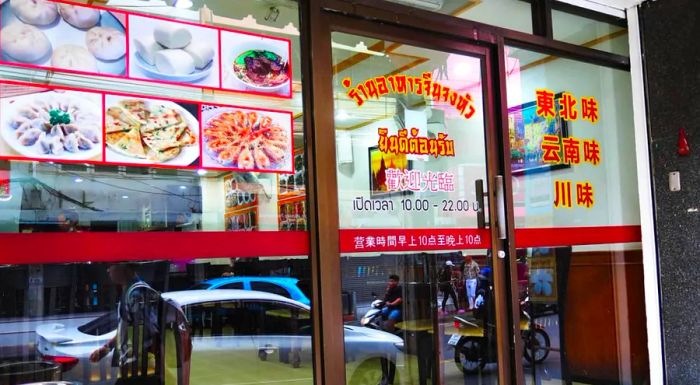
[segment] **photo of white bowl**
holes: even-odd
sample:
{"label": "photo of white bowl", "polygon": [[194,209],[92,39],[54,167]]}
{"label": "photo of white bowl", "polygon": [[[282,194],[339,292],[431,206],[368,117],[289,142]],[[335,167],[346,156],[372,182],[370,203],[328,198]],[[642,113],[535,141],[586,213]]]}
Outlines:
{"label": "photo of white bowl", "polygon": [[240,91],[249,91],[286,96],[291,95],[291,71],[289,59],[290,42],[286,40],[278,40],[259,36],[242,34],[226,31],[222,31],[221,37],[222,41],[222,67],[223,81],[222,88]]}

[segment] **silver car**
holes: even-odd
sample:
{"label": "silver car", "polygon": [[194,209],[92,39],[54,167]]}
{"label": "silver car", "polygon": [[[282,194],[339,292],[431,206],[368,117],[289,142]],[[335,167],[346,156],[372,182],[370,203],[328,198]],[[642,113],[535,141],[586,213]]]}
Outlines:
{"label": "silver car", "polygon": [[[189,385],[205,384],[209,385],[265,382],[312,383],[311,330],[310,308],[305,304],[274,294],[255,291],[222,289],[218,290],[193,290],[163,293],[162,297],[175,306],[186,317],[192,349],[189,365]],[[88,362],[90,354],[114,336],[116,311],[79,327],[65,328],[58,324],[47,324],[37,328],[37,350],[45,358],[72,362],[71,367],[64,374],[63,379],[84,384],[113,384],[116,372],[111,367],[111,354],[97,363]],[[345,326],[346,358],[364,368],[363,363],[377,363],[378,357],[390,357],[394,361],[403,348],[403,340],[392,334],[363,327]],[[177,355],[165,349],[165,377],[177,378]],[[80,331],[92,331],[85,325],[102,326],[98,336]],[[175,346],[173,337],[166,333],[165,346]],[[370,371],[373,376],[381,376],[376,369]],[[111,325],[112,330],[105,330],[106,325]],[[363,369],[362,377],[369,374]]]}

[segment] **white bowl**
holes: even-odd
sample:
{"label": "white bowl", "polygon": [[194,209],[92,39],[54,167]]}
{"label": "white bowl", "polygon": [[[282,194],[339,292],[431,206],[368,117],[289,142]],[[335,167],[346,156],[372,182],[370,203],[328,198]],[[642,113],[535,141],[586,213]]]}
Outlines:
{"label": "white bowl", "polygon": [[285,41],[278,41],[260,37],[253,37],[238,44],[234,44],[229,47],[229,51],[222,55],[226,60],[221,64],[229,72],[232,83],[236,84],[240,88],[249,89],[264,93],[276,93],[290,86],[291,76],[288,81],[275,86],[261,86],[248,83],[239,78],[233,69],[233,64],[238,57],[243,53],[249,50],[264,50],[272,52],[280,56],[284,62],[289,62],[289,47]]}

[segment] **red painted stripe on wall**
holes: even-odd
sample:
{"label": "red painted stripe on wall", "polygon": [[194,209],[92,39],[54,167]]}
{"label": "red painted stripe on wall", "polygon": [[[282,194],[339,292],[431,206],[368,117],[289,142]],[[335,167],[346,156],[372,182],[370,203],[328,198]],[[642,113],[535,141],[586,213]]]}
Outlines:
{"label": "red painted stripe on wall", "polygon": [[[253,232],[119,232],[34,233],[28,234],[0,233],[0,264],[19,264],[133,260],[186,260],[198,258],[261,257],[280,256],[300,256],[309,254],[308,232],[270,231]],[[490,248],[490,231],[486,229],[352,229],[340,231],[340,253],[367,252],[401,252],[476,249]],[[536,228],[516,229],[516,247],[521,248],[641,242],[641,226],[606,226],[599,227]]]}
{"label": "red painted stripe on wall", "polygon": [[307,255],[309,250],[308,233],[300,231],[260,231],[256,232],[85,232],[63,233],[0,233],[0,264],[21,264],[100,261],[143,260],[156,260],[161,259],[182,260],[202,258],[293,256]]}
{"label": "red painted stripe on wall", "polygon": [[611,244],[622,243],[641,242],[641,226],[637,225],[631,225],[628,226],[574,227],[550,228],[527,228],[515,230],[515,243],[517,248],[540,247],[550,247],[580,245]]}

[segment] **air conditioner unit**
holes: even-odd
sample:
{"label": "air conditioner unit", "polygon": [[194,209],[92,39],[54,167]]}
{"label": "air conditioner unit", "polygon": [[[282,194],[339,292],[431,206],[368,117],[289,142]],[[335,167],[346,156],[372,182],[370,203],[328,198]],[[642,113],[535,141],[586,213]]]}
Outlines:
{"label": "air conditioner unit", "polygon": [[389,0],[389,1],[414,7],[435,11],[442,9],[444,5],[444,0]]}

